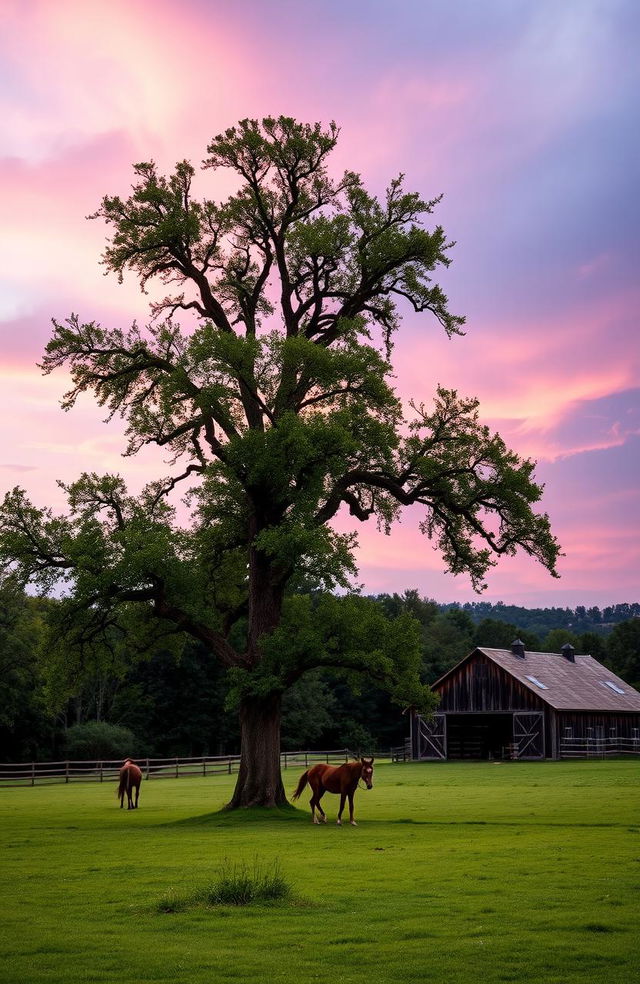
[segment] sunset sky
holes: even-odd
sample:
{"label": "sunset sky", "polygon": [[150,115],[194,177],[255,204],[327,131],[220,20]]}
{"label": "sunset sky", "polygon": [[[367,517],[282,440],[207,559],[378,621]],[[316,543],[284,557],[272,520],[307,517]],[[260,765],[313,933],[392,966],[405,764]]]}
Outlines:
{"label": "sunset sky", "polygon": [[[455,243],[452,266],[440,278],[454,312],[467,315],[466,337],[448,340],[433,318],[406,313],[394,355],[399,393],[428,402],[438,382],[480,399],[483,419],[520,453],[538,460],[536,475],[546,486],[542,505],[565,552],[556,581],[525,556],[501,562],[489,577],[485,600],[527,605],[603,605],[640,599],[640,524],[638,512],[640,429],[640,348],[638,337],[640,234],[640,2],[632,0],[257,0],[1,0],[0,34],[0,492],[21,484],[38,504],[64,508],[56,479],[71,481],[82,471],[121,471],[136,491],[159,471],[157,454],[122,460],[122,425],[108,425],[88,398],[66,415],[57,404],[67,384],[63,373],[43,378],[36,366],[50,334],[50,320],[78,313],[82,320],[122,326],[147,317],[147,302],[131,275],[121,286],[99,266],[106,228],[86,219],[105,193],[128,194],[132,163],[153,158],[164,172],[184,157],[199,165],[211,137],[241,118],[285,114],[307,122],[335,120],[343,128],[332,166],[357,170],[376,194],[401,170],[408,188],[430,198],[445,194],[436,216]],[[440,558],[417,530],[418,513],[409,513],[389,538],[360,524],[360,580],[367,593],[417,588],[438,601],[476,601],[468,580],[443,575]],[[198,186],[208,197],[226,196],[209,171]]]}

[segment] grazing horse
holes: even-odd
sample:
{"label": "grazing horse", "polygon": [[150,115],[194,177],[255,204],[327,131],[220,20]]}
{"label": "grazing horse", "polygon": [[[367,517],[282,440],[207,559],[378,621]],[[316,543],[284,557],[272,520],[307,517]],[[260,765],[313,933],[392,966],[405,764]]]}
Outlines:
{"label": "grazing horse", "polygon": [[[139,794],[142,777],[142,773],[140,769],[131,759],[127,759],[120,770],[119,777],[119,784],[116,794],[120,799],[120,808],[123,808],[124,795],[127,794],[128,810],[135,809],[138,807]],[[133,791],[135,788],[135,803],[133,799]]]}
{"label": "grazing horse", "polygon": [[[310,802],[313,824],[327,823],[327,818],[320,801],[325,792],[340,794],[340,805],[336,823],[340,825],[346,798],[349,802],[349,823],[356,827],[353,810],[353,798],[360,779],[364,780],[367,790],[373,787],[373,759],[362,758],[353,762],[349,762],[337,767],[321,763],[313,766],[302,775],[293,796],[294,801],[298,798],[307,784],[311,786],[312,794]],[[316,807],[321,818],[316,817]]]}

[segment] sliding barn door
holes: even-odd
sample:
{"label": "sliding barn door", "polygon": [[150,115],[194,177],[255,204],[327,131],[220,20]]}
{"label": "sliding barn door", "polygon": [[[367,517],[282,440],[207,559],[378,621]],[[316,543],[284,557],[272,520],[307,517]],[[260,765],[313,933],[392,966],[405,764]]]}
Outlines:
{"label": "sliding barn door", "polygon": [[442,714],[435,714],[431,720],[426,721],[419,717],[418,744],[418,758],[423,759],[446,759],[447,755],[446,728],[446,716]]}
{"label": "sliding barn door", "polygon": [[519,712],[513,714],[513,739],[518,759],[540,759],[545,757],[544,726],[544,714],[540,712]]}

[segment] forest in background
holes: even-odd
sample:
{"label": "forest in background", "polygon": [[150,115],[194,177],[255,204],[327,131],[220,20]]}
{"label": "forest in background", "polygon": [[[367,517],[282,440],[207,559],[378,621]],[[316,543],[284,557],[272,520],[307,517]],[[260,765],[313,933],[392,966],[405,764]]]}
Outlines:
{"label": "forest in background", "polygon": [[[120,647],[61,663],[52,661],[47,650],[47,615],[56,601],[2,589],[0,593],[0,761],[18,761],[125,756],[185,756],[233,754],[240,748],[236,711],[227,707],[227,675],[200,644],[188,640],[180,650],[160,643],[145,653]],[[518,636],[530,651],[557,652],[569,641],[579,653],[588,653],[640,690],[640,603],[595,607],[530,609],[498,603],[439,604],[410,589],[402,594],[380,595],[374,599],[389,620],[409,613],[421,626],[423,681],[430,684],[477,646],[505,648]],[[348,747],[355,751],[382,751],[403,743],[408,731],[406,718],[382,690],[341,670],[310,671],[285,697],[282,737],[283,750]]]}

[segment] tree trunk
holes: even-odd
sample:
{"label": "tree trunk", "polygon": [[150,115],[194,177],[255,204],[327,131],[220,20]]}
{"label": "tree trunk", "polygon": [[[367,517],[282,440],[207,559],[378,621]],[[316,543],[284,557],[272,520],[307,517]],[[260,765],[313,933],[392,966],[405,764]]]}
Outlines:
{"label": "tree trunk", "polygon": [[227,809],[257,806],[276,807],[287,803],[280,767],[280,744],[281,694],[259,698],[255,697],[243,699],[240,708],[241,742],[241,763],[235,790]]}

